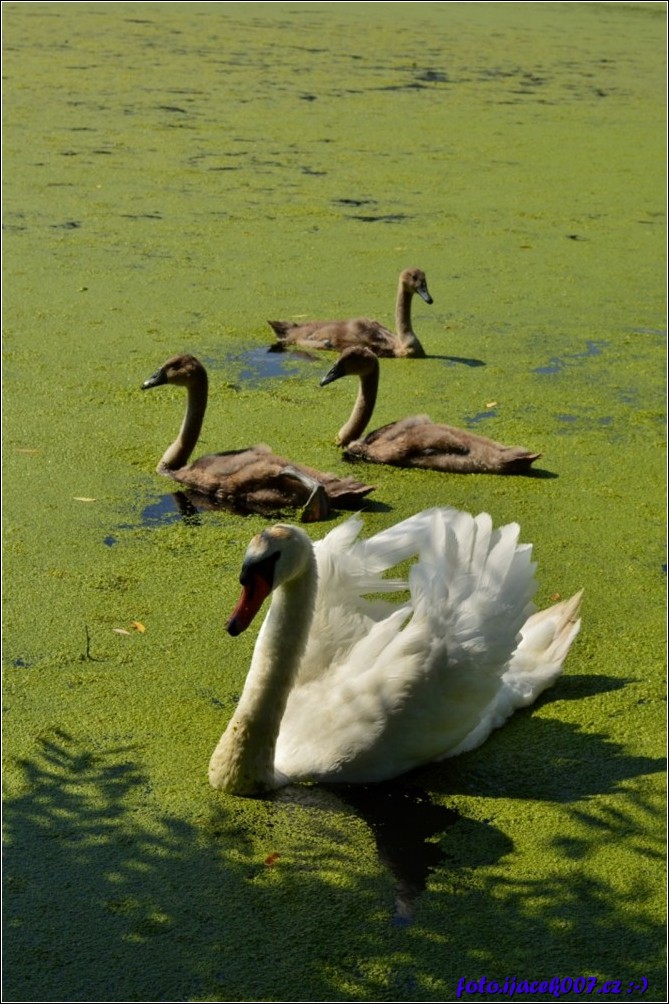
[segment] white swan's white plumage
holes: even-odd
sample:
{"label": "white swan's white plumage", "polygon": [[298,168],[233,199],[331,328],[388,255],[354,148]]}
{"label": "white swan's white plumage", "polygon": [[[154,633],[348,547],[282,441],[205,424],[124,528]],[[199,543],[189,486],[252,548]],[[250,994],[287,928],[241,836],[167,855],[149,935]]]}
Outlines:
{"label": "white swan's white plumage", "polygon": [[[494,529],[489,514],[472,515],[443,507],[424,511],[366,540],[358,538],[363,521],[354,516],[313,546],[303,530],[280,525],[260,534],[250,543],[241,578],[245,591],[228,627],[233,635],[244,629],[271,588],[274,592],[271,608],[260,631],[242,698],[210,761],[210,779],[213,786],[239,794],[258,794],[291,781],[368,782],[393,778],[417,766],[475,748],[517,708],[528,705],[557,678],[570,645],[579,630],[579,595],[536,614],[531,600],[536,588],[530,545],[519,544],[517,523]],[[400,562],[416,557],[405,578],[389,578],[384,574]],[[369,595],[408,592],[392,601]]]}

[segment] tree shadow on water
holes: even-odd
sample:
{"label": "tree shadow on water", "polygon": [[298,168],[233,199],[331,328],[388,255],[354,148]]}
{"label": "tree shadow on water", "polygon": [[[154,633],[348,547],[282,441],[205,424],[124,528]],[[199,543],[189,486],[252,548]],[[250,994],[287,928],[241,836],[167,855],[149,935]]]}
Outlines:
{"label": "tree shadow on water", "polygon": [[[651,924],[631,926],[601,879],[589,878],[579,863],[610,833],[628,836],[637,825],[622,808],[613,813],[586,805],[564,808],[587,820],[578,839],[555,836],[550,851],[568,867],[576,866],[569,882],[520,879],[504,864],[514,845],[492,822],[466,818],[435,800],[473,787],[495,799],[500,776],[483,765],[499,763],[493,750],[435,766],[415,774],[389,794],[387,786],[330,791],[314,786],[296,786],[271,800],[249,802],[201,789],[193,798],[197,815],[187,820],[165,811],[132,746],[90,750],[63,732],[55,732],[21,768],[18,783],[6,801],[4,999],[16,1001],[307,1000],[443,1000],[453,993],[459,977],[487,965],[490,974],[523,963],[530,975],[562,960],[562,968],[596,969],[612,952],[630,977],[646,964],[653,939],[664,936]],[[656,768],[656,763],[627,757],[600,736],[587,736],[580,773],[570,766],[576,799],[602,790],[602,775],[584,762],[609,760],[603,790],[614,790],[621,781]],[[543,722],[522,721],[527,756],[547,739],[552,764],[581,737],[561,722],[564,731],[541,737]],[[507,782],[506,798],[568,801],[569,791],[542,772],[531,786]],[[572,926],[569,941],[559,942],[554,930],[565,922]],[[644,877],[639,875],[635,893],[643,895]],[[592,945],[608,946],[592,958]]]}

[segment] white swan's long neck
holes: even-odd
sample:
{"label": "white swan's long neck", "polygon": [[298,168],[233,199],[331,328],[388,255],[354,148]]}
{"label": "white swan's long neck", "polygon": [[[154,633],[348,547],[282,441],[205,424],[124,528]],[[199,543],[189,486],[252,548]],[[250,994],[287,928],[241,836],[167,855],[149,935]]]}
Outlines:
{"label": "white swan's long neck", "polygon": [[360,437],[371,420],[375,405],[378,391],[379,374],[378,367],[374,370],[360,375],[360,380],[357,397],[351,414],[347,422],[340,430],[337,437],[337,442],[344,447]]}
{"label": "white swan's long neck", "polygon": [[413,331],[411,317],[411,306],[414,293],[411,289],[407,288],[400,278],[397,295],[395,317],[395,328],[397,336],[405,347],[410,348],[417,354],[424,355],[424,351],[418,338]]}
{"label": "white swan's long neck", "polygon": [[206,371],[195,373],[187,387],[188,396],[186,412],[177,438],[166,450],[158,465],[157,471],[161,473],[180,469],[186,465],[191,454],[197,443],[201,430],[207,405],[208,391],[208,381]]}
{"label": "white swan's long neck", "polygon": [[317,573],[315,557],[311,548],[306,568],[299,576],[277,588],[273,595],[271,606],[259,634],[243,692],[236,710],[210,760],[209,777],[212,786],[240,795],[255,795],[272,789],[285,780],[277,778],[274,766],[275,746],[285,708],[307,641],[312,620],[317,584]]}

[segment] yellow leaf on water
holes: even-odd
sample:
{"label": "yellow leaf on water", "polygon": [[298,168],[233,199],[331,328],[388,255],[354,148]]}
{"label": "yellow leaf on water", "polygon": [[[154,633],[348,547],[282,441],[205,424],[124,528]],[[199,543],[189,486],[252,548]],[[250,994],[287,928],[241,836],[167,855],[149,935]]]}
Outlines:
{"label": "yellow leaf on water", "polygon": [[486,403],[485,408],[490,408],[494,407],[499,403],[496,401],[489,401],[491,402]]}
{"label": "yellow leaf on water", "polygon": [[130,636],[130,632],[124,629],[120,628],[113,628],[112,631],[117,634],[126,636]]}
{"label": "yellow leaf on water", "polygon": [[131,621],[131,625],[134,629],[140,633],[145,633],[146,629],[142,623],[138,621]]}
{"label": "yellow leaf on water", "polygon": [[77,501],[86,502],[88,502],[86,503],[98,501],[97,500],[96,498],[86,497],[72,497]]}

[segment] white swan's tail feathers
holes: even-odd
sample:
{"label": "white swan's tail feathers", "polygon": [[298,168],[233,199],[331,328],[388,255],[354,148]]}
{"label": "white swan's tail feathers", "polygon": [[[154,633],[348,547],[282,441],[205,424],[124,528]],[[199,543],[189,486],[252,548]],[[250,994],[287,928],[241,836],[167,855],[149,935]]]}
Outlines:
{"label": "white swan's tail feathers", "polygon": [[540,658],[544,663],[556,663],[562,664],[572,642],[580,628],[580,606],[583,594],[583,589],[569,599],[532,615],[522,628],[522,638],[517,650],[516,656]]}
{"label": "white swan's tail feathers", "polygon": [[500,689],[482,715],[478,724],[457,747],[450,751],[446,756],[453,756],[476,748],[482,744],[493,730],[501,726],[517,709],[531,705],[542,692],[552,686],[562,671],[564,661],[581,625],[579,614],[583,589],[569,599],[532,615],[523,626],[520,641],[502,678]]}

